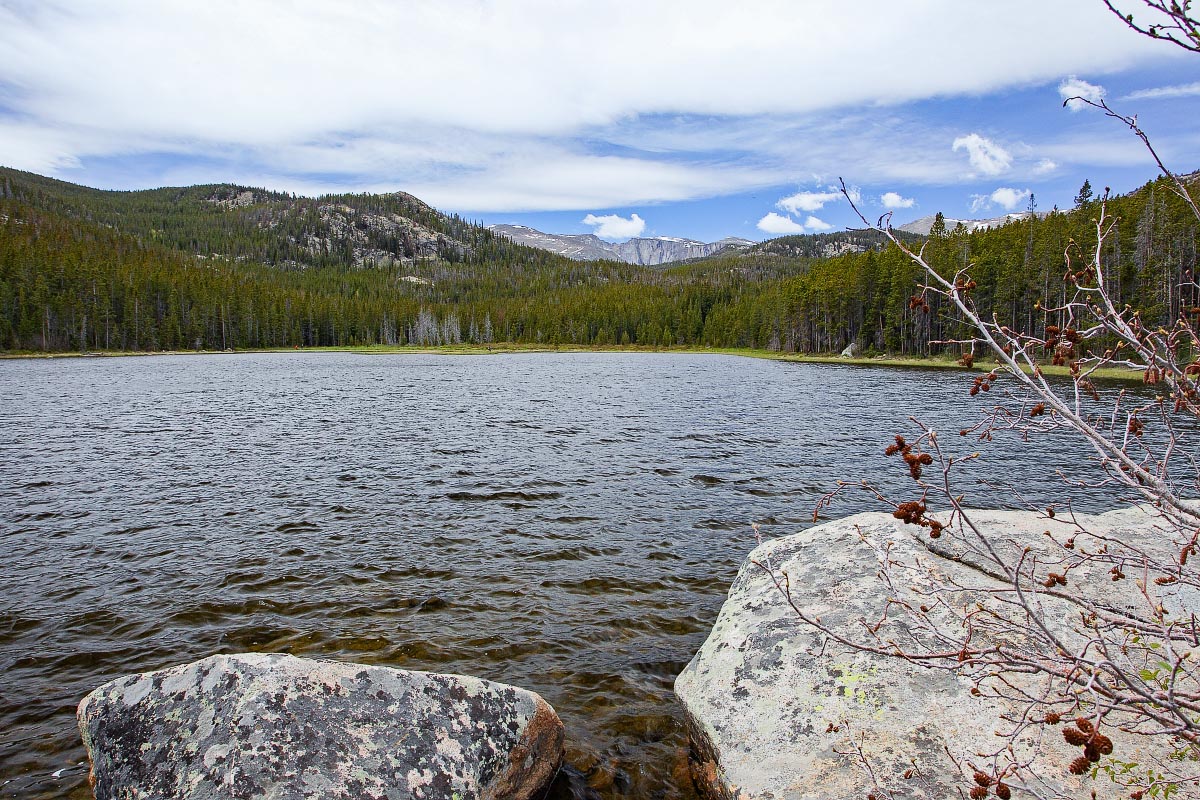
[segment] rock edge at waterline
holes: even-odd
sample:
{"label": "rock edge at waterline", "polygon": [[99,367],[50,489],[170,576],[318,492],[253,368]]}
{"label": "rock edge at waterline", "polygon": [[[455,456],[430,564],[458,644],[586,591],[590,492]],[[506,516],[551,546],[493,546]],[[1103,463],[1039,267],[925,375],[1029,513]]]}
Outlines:
{"label": "rock edge at waterline", "polygon": [[[949,530],[931,549],[926,530],[902,524],[890,515],[868,512],[763,543],[750,554],[733,583],[709,638],[675,682],[675,691],[685,708],[692,748],[691,771],[701,794],[714,799],[860,800],[876,791],[876,785],[855,748],[860,745],[875,776],[893,798],[940,798],[964,796],[971,787],[970,759],[989,770],[990,762],[974,754],[995,752],[1004,745],[995,732],[1007,729],[1000,703],[971,695],[972,682],[952,672],[921,667],[899,659],[850,650],[806,627],[755,560],[787,574],[795,605],[835,630],[861,634],[862,620],[877,621],[889,595],[921,605],[914,592],[953,581],[970,590],[954,592],[955,606],[985,602],[985,592],[1001,585],[972,564],[974,557]],[[1075,547],[1090,553],[1102,544],[1065,521],[1019,512],[977,511],[971,517],[1002,548],[1028,549],[1045,564],[1061,552],[1046,531],[1061,541],[1075,534]],[[1089,797],[1092,785],[1118,787],[1069,774],[1066,766],[1081,753],[1063,740],[1062,727],[1033,726],[1017,742],[1018,757],[1038,752],[1039,766],[1028,771],[1042,796]],[[1131,509],[1097,516],[1075,515],[1082,527],[1152,553],[1166,553],[1172,544],[1145,511]],[[1106,563],[1090,563],[1069,572],[1072,596],[1100,598],[1117,607],[1145,607],[1132,580],[1113,582]],[[1145,770],[1167,762],[1165,744],[1104,730],[1115,741],[1114,755]],[[1158,594],[1171,615],[1200,610],[1200,597],[1196,591],[1163,585]],[[1051,628],[1072,642],[1069,621],[1079,619],[1078,605],[1046,601]],[[923,563],[924,570],[893,569],[894,587],[886,591],[879,578],[879,555],[886,547],[893,564]],[[906,621],[895,609],[879,635],[886,641]],[[1015,685],[1036,691],[1029,676],[1010,675]],[[965,758],[957,768],[946,752]]]}
{"label": "rock edge at waterline", "polygon": [[553,710],[537,693],[468,676],[429,673],[270,654],[215,655],[192,663],[118,679],[99,687],[80,702],[77,717],[92,766],[91,779],[96,799],[278,797],[291,799],[525,800],[542,796],[562,764],[564,727]]}

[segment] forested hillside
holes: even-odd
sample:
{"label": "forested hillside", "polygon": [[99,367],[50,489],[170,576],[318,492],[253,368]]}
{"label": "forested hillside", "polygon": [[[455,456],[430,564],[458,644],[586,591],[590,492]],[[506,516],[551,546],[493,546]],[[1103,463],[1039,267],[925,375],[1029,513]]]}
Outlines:
{"label": "forested hillside", "polygon": [[[862,235],[864,250],[821,259],[830,243],[817,237],[788,237],[739,255],[706,260],[663,271],[610,262],[580,262],[513,243],[465,220],[440,214],[410,195],[338,195],[312,199],[227,184],[134,192],[98,191],[12,170],[0,170],[0,349],[15,351],[159,350],[509,341],[550,344],[702,345],[830,352],[855,341],[866,350],[928,355],[931,341],[952,335],[956,324],[931,297],[929,313],[911,304],[920,272],[895,248],[880,249],[877,237]],[[950,272],[973,260],[977,301],[1036,330],[1040,324],[1034,303],[1062,296],[1065,251],[1071,239],[1083,246],[1095,239],[1092,205],[974,233],[934,230],[929,246],[936,264]],[[1200,303],[1189,277],[1195,266],[1197,231],[1165,184],[1152,182],[1138,192],[1112,201],[1121,225],[1108,257],[1118,297],[1145,309],[1148,318],[1167,319]]]}
{"label": "forested hillside", "polygon": [[[808,352],[831,350],[852,339],[865,349],[907,354],[929,354],[930,342],[965,335],[966,329],[933,292],[917,303],[922,271],[893,246],[883,251],[851,254],[814,262],[804,275],[784,282],[785,348]],[[961,225],[950,231],[935,224],[926,246],[926,257],[947,278],[971,264],[969,278],[978,285],[971,295],[986,318],[993,316],[1031,334],[1042,335],[1046,324],[1062,324],[1062,320],[1038,310],[1061,305],[1072,287],[1066,280],[1068,249],[1077,266],[1087,261],[1095,247],[1099,200],[1091,199],[1076,209],[1013,221],[1000,227],[968,232]],[[1195,219],[1166,179],[1159,179],[1128,195],[1111,198],[1106,209],[1117,225],[1102,256],[1113,297],[1142,311],[1142,319],[1150,325],[1166,324],[1200,305],[1200,289],[1195,282],[1198,232]],[[1194,186],[1198,175],[1188,176]]]}

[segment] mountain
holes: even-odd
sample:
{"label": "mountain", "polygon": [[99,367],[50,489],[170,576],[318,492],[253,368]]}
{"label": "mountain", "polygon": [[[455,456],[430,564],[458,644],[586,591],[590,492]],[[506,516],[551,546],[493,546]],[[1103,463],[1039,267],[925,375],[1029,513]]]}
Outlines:
{"label": "mountain", "polygon": [[[897,248],[884,246],[878,232],[854,231],[782,238],[665,268],[606,260],[579,260],[514,242],[508,237],[435,210],[408,194],[345,194],[310,198],[227,184],[122,192],[96,190],[0,167],[0,351],[60,351],[208,349],[517,342],[538,345],[762,347],[802,352],[841,352],[850,342],[879,351],[926,355],[963,336],[960,321],[935,306],[921,325],[912,324],[911,293],[921,285],[921,271]],[[1169,325],[1200,306],[1200,291],[1185,278],[1193,267],[1194,215],[1166,180],[1155,180],[1129,195],[1110,198],[1108,210],[1116,225],[1110,264],[1122,265],[1119,301],[1143,310],[1151,325]],[[1064,250],[1095,232],[1090,206],[1041,216],[1034,223],[981,227],[932,255],[957,264],[976,261],[977,301],[984,316],[1035,308],[1062,282]],[[630,258],[656,259],[681,242],[663,238],[629,242]],[[1041,314],[1025,318],[1034,335],[1057,318]]]}
{"label": "mountain", "polygon": [[811,259],[830,258],[849,253],[858,253],[883,250],[890,241],[882,232],[867,229],[859,229],[830,233],[789,235],[766,240],[747,250],[746,255],[763,255]]}
{"label": "mountain", "polygon": [[441,213],[407,193],[329,195],[313,198],[230,184],[216,184],[134,191],[103,191],[6,168],[0,168],[0,197],[59,217],[86,221],[204,261],[250,262],[290,270],[307,270],[326,267],[357,269],[395,267],[415,276],[444,263],[492,263],[503,258],[543,261],[553,257],[539,250],[517,247],[456,216]]}
{"label": "mountain", "polygon": [[298,198],[291,194],[223,184],[128,192],[104,192],[10,169],[0,169],[0,197],[11,198],[60,216],[78,218],[205,259],[252,261],[288,269],[311,269],[318,266],[367,267],[472,259],[478,250],[491,248],[492,235],[460,218],[444,215],[409,194],[334,194],[320,198]]}
{"label": "mountain", "polygon": [[[1000,227],[1010,222],[1024,220],[1029,218],[1029,212],[1016,212],[993,218],[971,220],[971,219],[962,220],[944,217],[944,222],[948,231],[952,231],[959,224],[963,224],[968,232]],[[924,236],[928,235],[936,219],[936,215],[929,215],[899,226],[895,230]],[[1039,217],[1046,216],[1039,213]]]}
{"label": "mountain", "polygon": [[489,230],[498,235],[504,236],[516,243],[557,253],[576,260],[598,260],[602,259],[623,260],[616,256],[612,245],[591,234],[568,235],[548,234],[529,227],[518,225],[499,224],[487,226]]}
{"label": "mountain", "polygon": [[712,243],[673,237],[634,238],[622,243],[607,242],[592,234],[548,234],[526,226],[500,224],[487,226],[492,232],[507,237],[516,243],[547,250],[577,260],[609,259],[642,266],[655,266],[668,263],[710,256],[729,249],[744,250],[756,244],[749,240],[731,237]]}

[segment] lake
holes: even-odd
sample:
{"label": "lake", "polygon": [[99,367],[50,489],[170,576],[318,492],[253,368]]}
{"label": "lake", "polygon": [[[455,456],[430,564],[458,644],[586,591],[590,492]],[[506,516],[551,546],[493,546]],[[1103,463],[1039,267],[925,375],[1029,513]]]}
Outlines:
{"label": "lake", "polygon": [[[674,678],[703,642],[759,523],[767,537],[811,526],[814,503],[840,480],[871,479],[911,500],[912,484],[901,462],[882,453],[896,432],[911,433],[910,414],[954,435],[995,397],[968,398],[969,376],[961,372],[794,364],[703,354],[525,354],[474,357],[301,353],[0,361],[0,553],[0,797],[90,797],[73,709],[84,694],[111,678],[226,652],[256,650],[473,675],[535,689],[553,705],[567,726],[568,760],[603,797],[691,797],[675,777],[687,741],[671,689]],[[973,505],[1011,505],[1011,494],[974,484],[975,477],[1018,476],[1032,502],[1062,501],[1068,490],[1046,476],[1062,465],[1062,440],[1037,448],[1009,438],[987,445],[955,435],[943,437],[950,448],[984,453],[962,485]],[[882,507],[861,491],[824,513],[832,517]],[[1075,490],[1077,509],[1111,508],[1112,500]]]}

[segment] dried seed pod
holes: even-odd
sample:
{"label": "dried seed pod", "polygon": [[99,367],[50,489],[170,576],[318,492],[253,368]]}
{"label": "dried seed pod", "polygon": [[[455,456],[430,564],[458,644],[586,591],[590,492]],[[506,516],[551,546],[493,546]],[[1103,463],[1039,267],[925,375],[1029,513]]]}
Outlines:
{"label": "dried seed pod", "polygon": [[1091,764],[1086,757],[1081,756],[1072,761],[1069,767],[1069,773],[1077,775],[1084,775],[1090,768]]}
{"label": "dried seed pod", "polygon": [[982,800],[987,797],[988,792],[987,789],[981,786],[975,786],[970,790],[969,795],[972,800]]}
{"label": "dried seed pod", "polygon": [[1011,796],[1011,791],[1009,787],[1002,782],[998,782],[995,788],[995,796],[1001,800],[1010,800]]}
{"label": "dried seed pod", "polygon": [[1063,731],[1064,739],[1070,744],[1076,746],[1085,746],[1089,740],[1088,734],[1073,727],[1066,727]]}
{"label": "dried seed pod", "polygon": [[1044,720],[1045,724],[1056,725],[1061,722],[1061,715],[1056,712],[1052,711],[1046,713]]}
{"label": "dried seed pod", "polygon": [[973,778],[976,784],[983,787],[987,787],[992,784],[992,777],[980,771],[976,770],[973,775]]}

